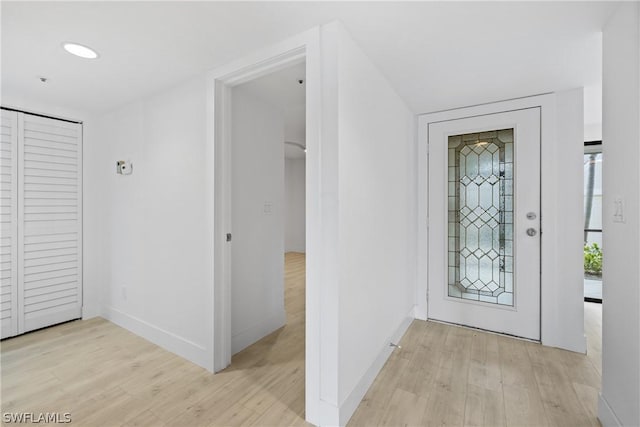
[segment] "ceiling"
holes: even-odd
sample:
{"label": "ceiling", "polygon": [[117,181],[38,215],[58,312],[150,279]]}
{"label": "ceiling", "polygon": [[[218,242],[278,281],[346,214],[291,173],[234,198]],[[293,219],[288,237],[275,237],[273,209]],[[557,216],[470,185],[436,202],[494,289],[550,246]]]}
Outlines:
{"label": "ceiling", "polygon": [[[2,94],[95,113],[103,113],[142,97],[151,95],[207,70],[320,24],[339,19],[414,112],[421,113],[582,86],[598,86],[601,80],[600,53],[601,49],[600,30],[617,3],[613,2],[209,2],[17,2],[1,1]],[[61,49],[63,41],[73,41],[93,47],[102,55],[98,60],[88,61],[71,56]],[[48,77],[48,83],[40,83],[39,76]]]}
{"label": "ceiling", "polygon": [[286,158],[305,158],[305,153],[301,147],[306,147],[305,130],[305,62],[269,74],[240,85],[245,91],[249,91],[252,95],[272,105],[283,112],[285,145],[284,150]]}

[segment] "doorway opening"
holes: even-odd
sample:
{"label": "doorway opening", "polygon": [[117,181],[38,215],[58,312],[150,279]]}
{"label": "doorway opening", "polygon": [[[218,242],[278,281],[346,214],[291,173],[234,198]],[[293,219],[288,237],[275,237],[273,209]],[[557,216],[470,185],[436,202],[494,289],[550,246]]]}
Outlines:
{"label": "doorway opening", "polygon": [[[319,420],[323,415],[320,394],[320,380],[322,372],[319,357],[320,351],[321,283],[325,236],[322,232],[322,217],[321,180],[324,170],[320,161],[322,124],[320,112],[322,107],[320,61],[319,29],[314,29],[248,55],[208,73],[208,95],[207,162],[210,175],[208,207],[213,213],[209,226],[212,233],[213,267],[211,271],[211,294],[206,303],[210,315],[208,319],[211,341],[207,343],[212,371],[219,372],[228,367],[232,362],[231,251],[234,239],[232,209],[232,92],[235,87],[275,72],[303,63],[305,68],[304,86],[305,100],[305,144],[307,151],[305,158],[305,269],[304,274],[305,300],[304,327],[301,331],[300,341],[304,341],[304,364],[291,368],[297,372],[303,371],[303,393],[296,389],[293,394],[304,407],[304,419],[315,424],[320,424]],[[275,372],[271,378],[286,378],[290,375],[278,376]],[[280,252],[280,264],[276,268],[282,269],[283,256]],[[264,198],[258,209],[264,212]],[[287,365],[277,363],[276,370]],[[271,424],[281,424],[285,420],[281,419]]]}
{"label": "doorway opening", "polygon": [[[257,389],[253,410],[258,424],[275,425],[284,421],[292,423],[305,420],[305,339],[306,317],[305,309],[306,253],[306,63],[303,57],[299,57],[224,88],[225,126],[226,207],[224,229],[227,233],[224,249],[226,273],[224,281],[228,299],[226,315],[218,325],[224,326],[225,354],[226,362],[215,370],[224,372],[243,372],[251,389]],[[264,401],[265,394],[276,398],[277,403]]]}

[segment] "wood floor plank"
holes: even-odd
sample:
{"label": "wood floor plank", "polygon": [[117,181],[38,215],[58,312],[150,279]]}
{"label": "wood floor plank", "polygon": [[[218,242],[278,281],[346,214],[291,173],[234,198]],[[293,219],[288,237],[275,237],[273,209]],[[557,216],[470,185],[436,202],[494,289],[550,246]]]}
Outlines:
{"label": "wood floor plank", "polygon": [[537,344],[529,343],[527,349],[531,359],[534,373],[543,405],[548,418],[551,424],[561,426],[567,425],[598,426],[598,422],[590,417],[584,410],[574,389],[572,380],[569,376],[562,361],[564,351],[541,346]]}
{"label": "wood floor plank", "polygon": [[409,426],[418,426],[421,422],[427,407],[427,399],[410,392],[408,392],[400,388],[396,388],[388,402],[387,409],[377,425],[384,426],[396,425]]}
{"label": "wood floor plank", "polygon": [[506,385],[505,383],[503,390],[505,413],[506,422],[508,426],[551,426],[546,413],[545,409],[538,391],[536,387],[532,388],[521,385]]}

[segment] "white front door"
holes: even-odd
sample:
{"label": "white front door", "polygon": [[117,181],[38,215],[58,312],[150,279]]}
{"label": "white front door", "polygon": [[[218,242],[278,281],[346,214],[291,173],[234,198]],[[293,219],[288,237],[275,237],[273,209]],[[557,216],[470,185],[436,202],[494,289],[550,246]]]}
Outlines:
{"label": "white front door", "polygon": [[428,124],[428,195],[428,318],[536,340],[540,340],[540,108],[529,108]]}

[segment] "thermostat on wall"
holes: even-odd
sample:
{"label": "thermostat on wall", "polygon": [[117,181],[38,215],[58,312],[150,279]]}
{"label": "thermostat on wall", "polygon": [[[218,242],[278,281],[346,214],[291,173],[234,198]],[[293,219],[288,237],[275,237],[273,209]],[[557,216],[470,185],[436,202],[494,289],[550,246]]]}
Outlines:
{"label": "thermostat on wall", "polygon": [[128,175],[132,174],[132,171],[133,167],[131,162],[124,161],[120,160],[122,161],[117,161],[117,173],[120,174],[124,175]]}

